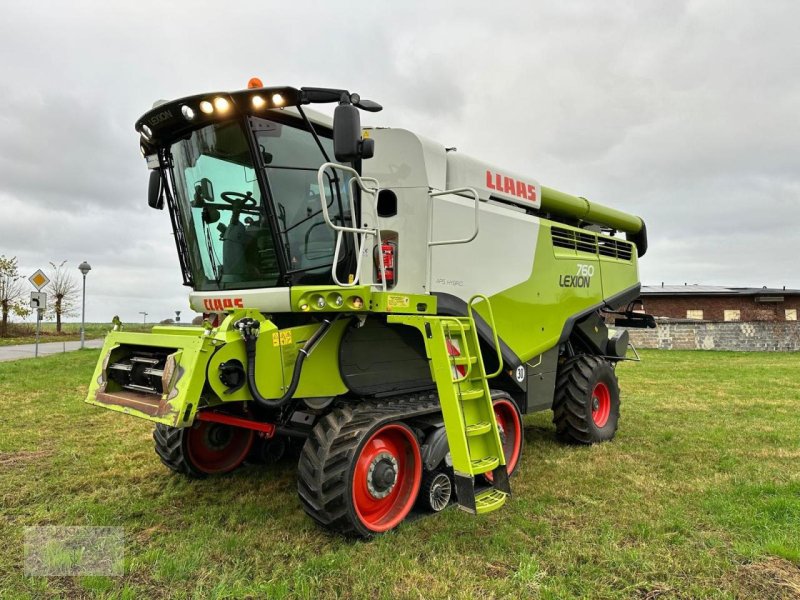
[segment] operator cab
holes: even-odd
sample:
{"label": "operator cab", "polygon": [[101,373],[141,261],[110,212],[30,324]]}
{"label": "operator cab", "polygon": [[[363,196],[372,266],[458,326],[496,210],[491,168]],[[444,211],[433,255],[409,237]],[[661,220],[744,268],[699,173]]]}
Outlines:
{"label": "operator cab", "polygon": [[[349,175],[329,168],[319,177],[320,166],[333,162],[358,168],[363,155],[358,114],[359,97],[342,90],[258,88],[239,92],[196,96],[158,105],[136,123],[142,137],[142,149],[153,171],[149,204],[161,209],[165,196],[172,219],[185,282],[198,292],[331,284],[336,235],[324,220],[319,187],[324,184],[327,212],[332,223],[353,228],[359,197],[350,198]],[[309,117],[299,105],[311,102],[337,102],[337,127],[345,133],[336,140],[329,119],[321,115]],[[346,280],[355,262],[353,239],[345,235],[336,268],[338,276]],[[340,119],[341,107],[352,110]],[[376,110],[367,102],[367,110]]]}

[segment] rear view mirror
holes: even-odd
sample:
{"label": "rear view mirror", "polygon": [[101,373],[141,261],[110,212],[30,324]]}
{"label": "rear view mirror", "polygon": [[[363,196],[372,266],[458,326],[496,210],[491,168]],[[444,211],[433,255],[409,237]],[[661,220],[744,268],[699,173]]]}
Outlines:
{"label": "rear view mirror", "polygon": [[195,183],[194,206],[202,206],[204,202],[213,202],[214,198],[213,183],[207,178],[203,178]]}
{"label": "rear view mirror", "polygon": [[336,160],[344,162],[349,162],[359,158],[359,144],[361,137],[360,115],[358,110],[355,106],[348,104],[343,104],[336,107],[334,113],[334,153]]}
{"label": "rear view mirror", "polygon": [[159,210],[162,210],[164,205],[163,190],[161,173],[160,169],[154,169],[150,171],[150,176],[148,192],[148,205],[152,208]]}
{"label": "rear view mirror", "polygon": [[370,139],[362,140],[359,110],[353,104],[341,104],[334,110],[334,129],[333,136],[335,159],[342,162],[350,162],[362,158],[371,158],[374,153],[374,141]]}

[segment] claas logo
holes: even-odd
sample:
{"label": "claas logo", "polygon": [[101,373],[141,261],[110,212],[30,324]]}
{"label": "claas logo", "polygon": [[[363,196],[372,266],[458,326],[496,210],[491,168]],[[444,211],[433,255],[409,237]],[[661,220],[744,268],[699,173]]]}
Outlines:
{"label": "claas logo", "polygon": [[210,312],[217,311],[231,310],[235,308],[244,308],[243,302],[243,298],[208,298],[203,300],[204,308]]}
{"label": "claas logo", "polygon": [[516,196],[522,199],[528,200],[533,202],[537,202],[537,194],[535,186],[500,174],[492,173],[489,169],[486,172],[486,185],[488,189]]}

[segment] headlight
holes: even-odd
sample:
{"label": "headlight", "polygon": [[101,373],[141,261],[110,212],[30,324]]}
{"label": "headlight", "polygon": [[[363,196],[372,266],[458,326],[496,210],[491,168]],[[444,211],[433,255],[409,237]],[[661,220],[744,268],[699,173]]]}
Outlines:
{"label": "headlight", "polygon": [[152,135],[153,135],[151,128],[147,125],[142,125],[141,132],[144,137],[148,140],[152,139]]}
{"label": "headlight", "polygon": [[194,119],[195,118],[195,114],[194,110],[190,107],[186,105],[184,105],[181,109],[182,114],[186,119],[190,121]]}
{"label": "headlight", "polygon": [[284,100],[281,94],[277,93],[274,93],[272,97],[272,101],[275,106],[282,106],[284,102]]}
{"label": "headlight", "polygon": [[263,108],[266,106],[266,102],[263,97],[259,96],[260,95],[256,95],[252,97],[252,104],[254,108],[259,109]]}
{"label": "headlight", "polygon": [[200,101],[199,107],[201,111],[202,112],[206,114],[211,114],[212,113],[214,109],[212,103],[206,100],[205,100],[201,102]]}
{"label": "headlight", "polygon": [[218,112],[222,113],[226,112],[229,108],[230,104],[228,100],[222,97],[218,97],[214,99],[214,107]]}

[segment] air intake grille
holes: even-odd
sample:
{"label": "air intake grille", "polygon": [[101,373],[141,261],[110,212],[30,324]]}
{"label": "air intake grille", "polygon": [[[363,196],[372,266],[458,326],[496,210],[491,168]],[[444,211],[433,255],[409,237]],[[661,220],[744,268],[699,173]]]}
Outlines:
{"label": "air intake grille", "polygon": [[552,242],[554,247],[564,248],[586,253],[597,254],[598,248],[596,236],[590,233],[585,233],[559,227],[551,227]]}
{"label": "air intake grille", "polygon": [[628,242],[612,238],[599,238],[599,253],[601,256],[605,256],[627,261],[630,261],[632,257],[632,244]]}
{"label": "air intake grille", "polygon": [[599,237],[592,233],[573,230],[554,226],[551,230],[552,243],[555,248],[561,248],[570,250],[628,261],[632,259],[633,245],[627,241],[606,237]]}

